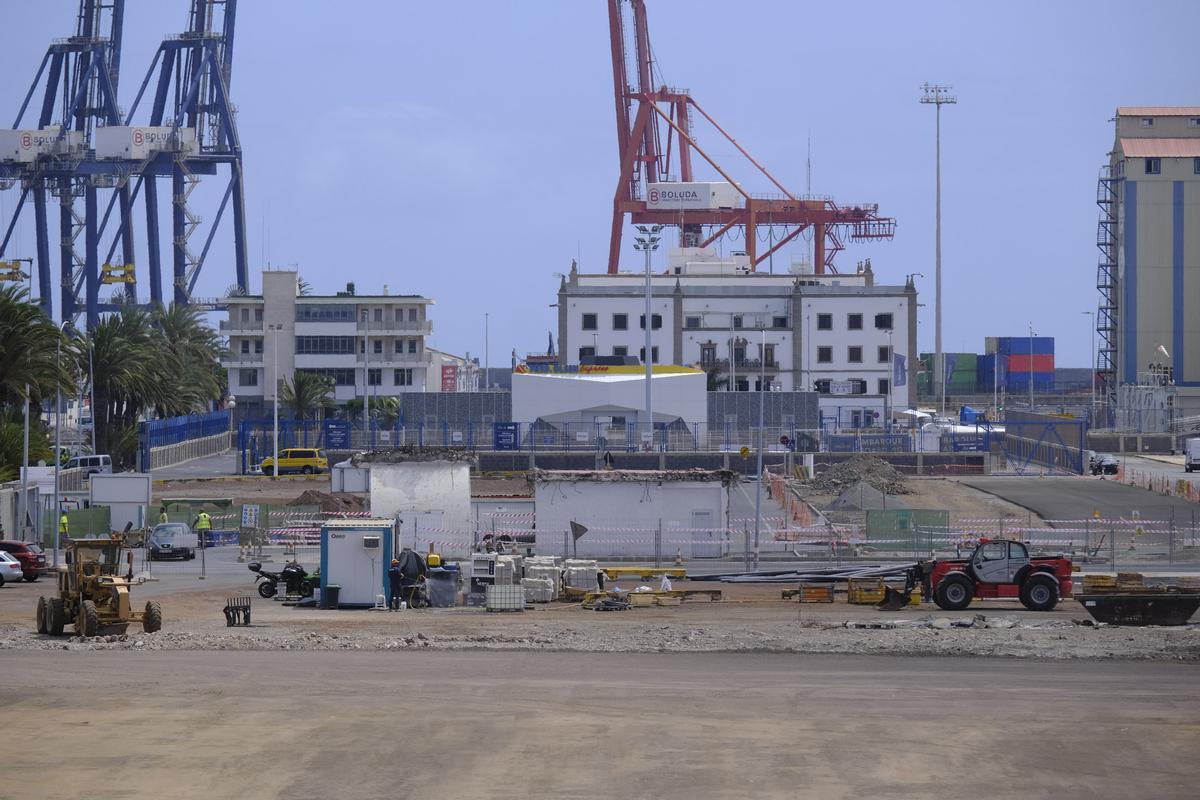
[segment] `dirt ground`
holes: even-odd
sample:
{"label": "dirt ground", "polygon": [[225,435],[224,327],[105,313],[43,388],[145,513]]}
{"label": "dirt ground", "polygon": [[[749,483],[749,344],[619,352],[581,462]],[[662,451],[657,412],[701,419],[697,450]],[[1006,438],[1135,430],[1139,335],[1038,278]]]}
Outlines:
{"label": "dirt ground", "polygon": [[1065,670],[1053,662],[758,654],[396,653],[26,653],[7,655],[0,701],[19,729],[4,748],[10,764],[55,764],[13,778],[0,795],[66,800],[95,795],[98,785],[126,797],[351,798],[598,798],[871,798],[1195,797],[1193,755],[1200,742],[1196,667],[1176,664],[1086,663]]}

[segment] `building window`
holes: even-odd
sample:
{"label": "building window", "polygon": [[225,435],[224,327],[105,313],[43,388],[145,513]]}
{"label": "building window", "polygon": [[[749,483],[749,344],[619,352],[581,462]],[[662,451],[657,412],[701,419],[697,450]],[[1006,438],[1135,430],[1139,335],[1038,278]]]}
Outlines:
{"label": "building window", "polygon": [[776,366],[775,357],[775,344],[766,344],[763,348],[763,362],[765,367],[772,368]]}
{"label": "building window", "polygon": [[[662,316],[659,314],[652,314],[651,319],[651,324],[652,330],[657,330],[661,328],[662,324]],[[639,324],[642,329],[645,329],[645,316],[644,314],[639,317]]]}
{"label": "building window", "polygon": [[627,356],[628,352],[627,346],[613,346],[613,356],[622,357]]}
{"label": "building window", "polygon": [[408,368],[398,368],[393,370],[393,378],[395,386],[412,386],[412,369]]}
{"label": "building window", "polygon": [[863,315],[860,313],[852,313],[847,315],[847,326],[848,330],[863,330]]}
{"label": "building window", "polygon": [[[342,355],[354,354],[355,349],[355,337],[349,336],[296,336],[295,341],[295,354],[300,355],[323,355],[327,354]],[[363,345],[361,339],[358,343],[358,349],[362,353]]]}
{"label": "building window", "polygon": [[734,315],[733,317],[732,324],[734,329],[742,329],[743,325],[743,315]]}
{"label": "building window", "polygon": [[264,344],[262,339],[256,339],[254,342],[254,352],[257,354],[263,354]]}
{"label": "building window", "polygon": [[298,373],[305,373],[328,376],[336,386],[354,386],[356,383],[356,371],[352,368],[345,368],[343,369],[297,369]]}
{"label": "building window", "polygon": [[849,363],[862,363],[863,358],[862,347],[860,346],[849,346],[847,352],[848,353],[847,357]]}
{"label": "building window", "polygon": [[1144,165],[1145,174],[1150,175],[1154,175],[1161,174],[1161,159],[1157,157],[1147,158],[1146,157]]}
{"label": "building window", "polygon": [[777,329],[783,329],[788,327],[788,318],[785,316],[774,316],[772,322],[773,327]]}
{"label": "building window", "polygon": [[[658,363],[659,359],[659,350],[658,346],[652,346],[651,351],[651,355],[652,363]],[[645,349],[644,347],[639,350],[639,356],[643,364],[645,363]]]}
{"label": "building window", "polygon": [[382,322],[383,318],[383,308],[375,308],[373,311],[373,317],[375,322]]}
{"label": "building window", "polygon": [[419,340],[414,338],[408,340],[408,352],[411,354],[417,354],[419,349]]}
{"label": "building window", "polygon": [[250,344],[249,340],[242,340],[240,344],[240,352],[243,354],[249,354],[250,350]]}
{"label": "building window", "polygon": [[833,360],[832,355],[832,346],[821,346],[817,348],[817,359],[818,363],[832,363]]}
{"label": "building window", "polygon": [[716,343],[707,343],[701,345],[701,349],[700,362],[702,366],[709,367],[716,365]]}
{"label": "building window", "polygon": [[1154,127],[1155,121],[1153,117],[1142,117],[1140,120],[1141,127],[1146,128]]}
{"label": "building window", "polygon": [[409,321],[415,322],[418,321],[419,316],[419,312],[418,308],[414,307],[409,309],[408,316]]}
{"label": "building window", "polygon": [[372,350],[374,354],[383,354],[383,340],[377,339],[372,341]]}
{"label": "building window", "polygon": [[879,330],[893,330],[893,313],[882,313],[875,315],[875,328]]}
{"label": "building window", "polygon": [[628,315],[623,313],[618,314],[613,314],[612,326],[614,330],[628,330]]}
{"label": "building window", "polygon": [[889,380],[882,378],[878,380],[878,394],[883,395],[887,395],[889,392]]}
{"label": "building window", "polygon": [[244,307],[240,309],[241,319],[242,322],[249,322],[250,318],[250,310]]}
{"label": "building window", "polygon": [[369,386],[382,386],[382,369],[378,368],[370,368],[368,372],[367,378]]}
{"label": "building window", "polygon": [[354,305],[342,304],[305,303],[296,305],[295,316],[297,322],[356,322],[357,318]]}
{"label": "building window", "polygon": [[685,327],[691,329],[697,329],[701,327],[701,317],[697,316],[689,316],[685,318]]}
{"label": "building window", "polygon": [[400,354],[404,352],[404,347],[405,339],[395,339],[394,342],[394,353]]}
{"label": "building window", "polygon": [[883,346],[878,346],[878,358],[877,356],[878,363],[889,363],[890,359],[890,347],[885,345]]}
{"label": "building window", "polygon": [[1194,174],[1200,175],[1200,157],[1193,158],[1193,170]]}
{"label": "building window", "polygon": [[817,326],[818,330],[832,330],[833,326],[832,321],[832,314],[828,313],[821,313],[817,315]]}
{"label": "building window", "polygon": [[254,308],[254,320],[257,322],[263,322],[263,308]]}
{"label": "building window", "polygon": [[579,361],[582,362],[586,358],[591,358],[595,356],[595,347],[591,346],[579,347]]}
{"label": "building window", "polygon": [[1196,128],[1200,128],[1200,117],[1190,117],[1188,123],[1189,127]]}
{"label": "building window", "polygon": [[744,365],[746,360],[745,351],[745,345],[737,345],[734,349],[734,359],[735,365],[740,366]]}
{"label": "building window", "polygon": [[239,376],[239,382],[241,386],[246,387],[258,386],[258,373],[256,369],[241,369]]}
{"label": "building window", "polygon": [[582,316],[582,330],[597,330],[597,314],[593,313],[584,313]]}
{"label": "building window", "polygon": [[394,309],[394,318],[396,322],[404,322],[404,309],[399,307]]}

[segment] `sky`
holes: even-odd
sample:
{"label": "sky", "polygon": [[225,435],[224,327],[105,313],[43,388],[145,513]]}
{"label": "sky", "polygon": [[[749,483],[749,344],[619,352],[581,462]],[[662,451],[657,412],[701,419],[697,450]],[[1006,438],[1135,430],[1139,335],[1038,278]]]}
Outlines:
{"label": "sky", "polygon": [[[1096,305],[1096,178],[1113,142],[1112,116],[1118,105],[1200,105],[1200,62],[1194,48],[1200,5],[1192,0],[1128,3],[1088,0],[996,3],[918,2],[801,3],[785,0],[647,0],[652,45],[666,83],[689,89],[697,101],[794,192],[805,191],[807,142],[812,150],[812,190],[846,204],[870,202],[898,222],[894,241],[851,246],[837,258],[843,272],[869,256],[879,283],[901,283],[907,273],[920,273],[920,348],[933,349],[934,263],[934,109],[918,102],[924,81],[951,85],[959,103],[942,109],[943,341],[946,351],[982,352],[984,336],[1054,336],[1060,366],[1087,366],[1092,345],[1090,316]],[[491,366],[508,363],[508,352],[543,352],[555,315],[556,278],[578,257],[582,272],[604,272],[613,193],[618,172],[607,12],[604,0],[528,0],[524,2],[450,2],[243,0],[238,11],[232,85],[243,152],[252,292],[260,289],[259,267],[296,268],[318,293],[333,293],[352,280],[360,293],[419,294],[434,298],[432,346],[455,353],[483,353],[486,313]],[[0,122],[10,126],[49,41],[73,33],[76,0],[0,1]],[[185,30],[188,0],[127,0],[119,100],[128,108],[162,37]],[[222,229],[197,284],[197,296],[221,296],[234,280],[231,232]],[[752,192],[771,189],[710,132],[697,134]],[[197,211],[210,220],[220,197],[214,180],[192,195]],[[32,213],[6,255],[33,249]],[[0,191],[0,220],[8,222],[18,191]],[[642,264],[626,236],[623,265]]]}

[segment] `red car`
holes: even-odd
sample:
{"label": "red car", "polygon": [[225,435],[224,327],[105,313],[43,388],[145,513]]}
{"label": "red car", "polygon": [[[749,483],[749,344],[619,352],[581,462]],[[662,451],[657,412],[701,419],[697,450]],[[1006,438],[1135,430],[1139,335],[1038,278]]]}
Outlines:
{"label": "red car", "polygon": [[24,580],[28,582],[36,581],[40,575],[46,572],[47,568],[46,558],[43,549],[37,543],[6,540],[0,540],[0,550],[7,552],[20,561]]}

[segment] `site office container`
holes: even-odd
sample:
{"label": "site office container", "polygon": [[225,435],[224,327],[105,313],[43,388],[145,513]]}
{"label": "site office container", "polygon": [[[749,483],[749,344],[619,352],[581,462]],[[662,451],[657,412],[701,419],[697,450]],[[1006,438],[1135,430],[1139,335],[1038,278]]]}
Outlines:
{"label": "site office container", "polygon": [[1036,354],[1032,356],[1027,354],[1015,353],[1008,356],[1008,364],[1009,372],[1021,372],[1048,373],[1053,374],[1055,370],[1054,355]]}

